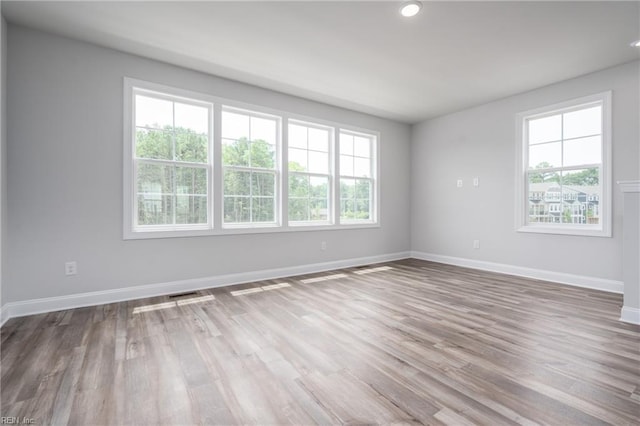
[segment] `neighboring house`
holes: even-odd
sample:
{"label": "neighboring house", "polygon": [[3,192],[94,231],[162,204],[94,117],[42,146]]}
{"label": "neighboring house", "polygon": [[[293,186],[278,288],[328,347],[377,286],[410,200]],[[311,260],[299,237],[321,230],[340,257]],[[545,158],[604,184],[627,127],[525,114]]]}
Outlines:
{"label": "neighboring house", "polygon": [[546,182],[542,183],[529,183],[529,223],[565,223],[588,224],[599,224],[599,203],[600,195],[598,186],[561,186],[556,182]]}

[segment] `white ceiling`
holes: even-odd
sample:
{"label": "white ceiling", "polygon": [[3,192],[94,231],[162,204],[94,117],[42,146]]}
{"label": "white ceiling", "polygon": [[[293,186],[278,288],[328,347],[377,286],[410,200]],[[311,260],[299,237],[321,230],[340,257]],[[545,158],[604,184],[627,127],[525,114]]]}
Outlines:
{"label": "white ceiling", "polygon": [[9,22],[36,28],[294,95],[410,123],[416,122],[640,58],[640,49],[631,47],[629,43],[640,38],[640,1],[613,2],[479,2],[425,2],[421,13],[412,19],[402,18],[398,12],[399,1],[364,2],[360,1],[235,2],[22,2],[2,1],[2,13]]}

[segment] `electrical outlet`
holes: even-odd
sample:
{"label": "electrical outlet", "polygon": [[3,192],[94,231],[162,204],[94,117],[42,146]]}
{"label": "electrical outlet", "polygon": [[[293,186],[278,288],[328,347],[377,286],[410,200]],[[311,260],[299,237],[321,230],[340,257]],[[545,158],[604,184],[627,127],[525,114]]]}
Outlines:
{"label": "electrical outlet", "polygon": [[473,240],[473,248],[475,249],[479,249],[480,247],[480,241],[478,240]]}
{"label": "electrical outlet", "polygon": [[326,242],[324,241],[322,241],[320,246],[321,250],[326,250],[327,246]]}
{"label": "electrical outlet", "polygon": [[70,261],[65,263],[65,275],[69,276],[76,275],[77,273],[77,265],[76,261]]}
{"label": "electrical outlet", "polygon": [[457,182],[457,187],[460,188],[463,186],[463,181],[462,179],[458,179]]}

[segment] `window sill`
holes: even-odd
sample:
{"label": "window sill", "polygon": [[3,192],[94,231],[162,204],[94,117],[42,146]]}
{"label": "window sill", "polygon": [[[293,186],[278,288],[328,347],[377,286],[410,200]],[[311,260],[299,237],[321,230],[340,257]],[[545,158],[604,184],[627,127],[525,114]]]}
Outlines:
{"label": "window sill", "polygon": [[531,225],[525,225],[527,226],[522,226],[515,231],[525,233],[551,234],[560,235],[583,236],[611,238],[611,231],[595,226],[584,226],[586,225],[575,226],[561,225],[557,226],[539,225],[541,226]]}
{"label": "window sill", "polygon": [[172,230],[127,231],[123,233],[123,240],[138,240],[153,239],[176,238],[202,237],[207,236],[219,236],[257,234],[297,232],[318,231],[335,231],[359,229],[363,229],[380,228],[380,224],[372,222],[370,223],[350,223],[339,225],[304,225],[275,226],[265,227],[242,227],[215,229]]}

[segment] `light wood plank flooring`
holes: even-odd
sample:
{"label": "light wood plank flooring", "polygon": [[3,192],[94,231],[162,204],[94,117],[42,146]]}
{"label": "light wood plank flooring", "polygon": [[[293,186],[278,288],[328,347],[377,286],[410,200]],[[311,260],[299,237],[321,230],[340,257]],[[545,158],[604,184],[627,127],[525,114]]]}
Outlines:
{"label": "light wood plank flooring", "polygon": [[618,322],[623,296],[415,260],[402,261],[203,291],[180,297],[160,297],[12,319],[1,329],[1,416],[33,419],[35,424],[97,425],[102,424],[245,424],[249,425],[372,424],[449,424],[453,425],[550,424],[555,425],[640,424],[640,327]]}

